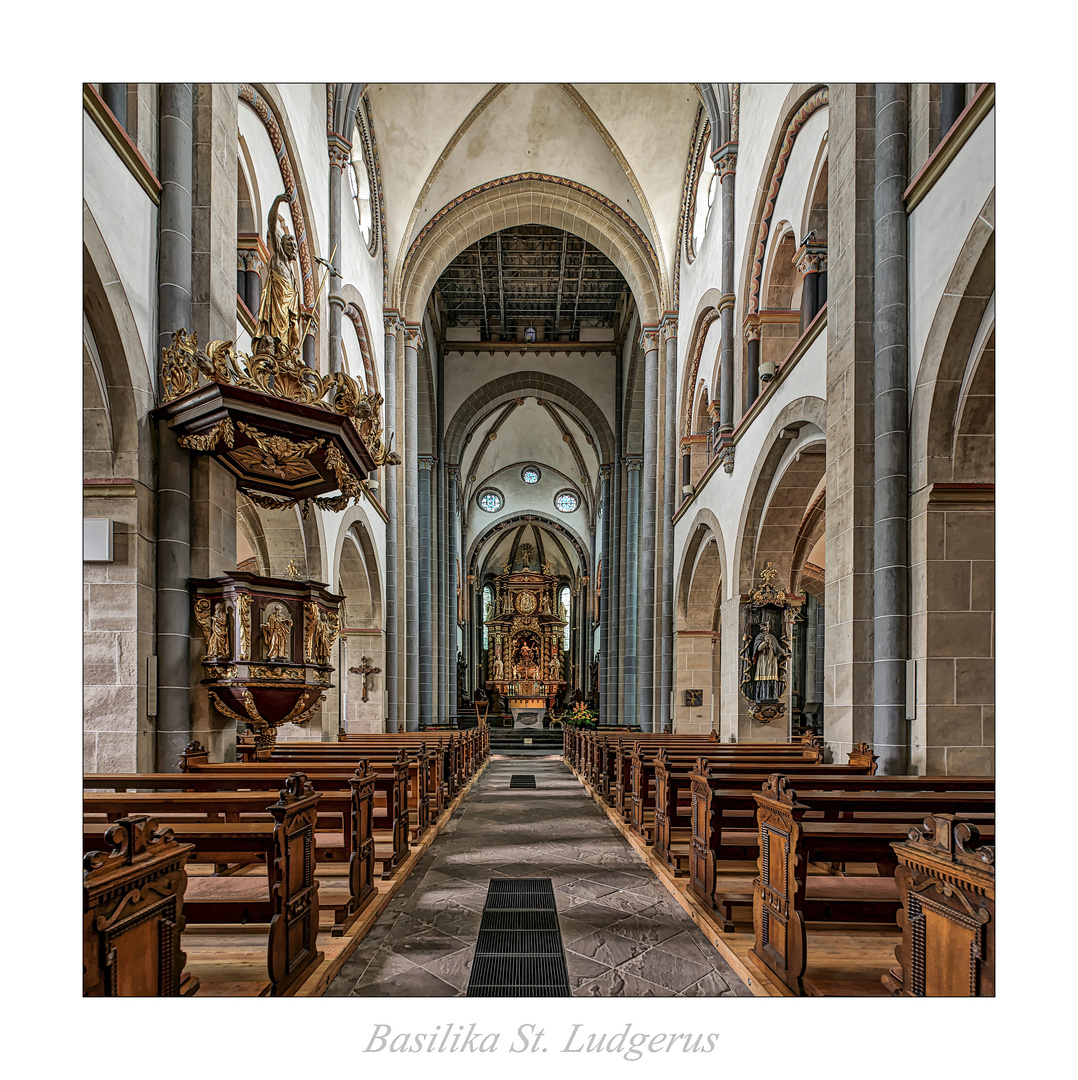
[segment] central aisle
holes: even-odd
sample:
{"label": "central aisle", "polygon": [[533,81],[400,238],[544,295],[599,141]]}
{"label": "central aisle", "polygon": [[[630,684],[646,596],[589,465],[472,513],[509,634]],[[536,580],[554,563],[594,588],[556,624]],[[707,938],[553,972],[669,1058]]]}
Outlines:
{"label": "central aisle", "polygon": [[[610,822],[560,760],[493,760],[326,992],[328,996],[464,996],[489,881],[496,878],[551,878],[573,996],[620,997],[677,996],[753,996]],[[508,788],[513,774],[534,774],[536,790]]]}

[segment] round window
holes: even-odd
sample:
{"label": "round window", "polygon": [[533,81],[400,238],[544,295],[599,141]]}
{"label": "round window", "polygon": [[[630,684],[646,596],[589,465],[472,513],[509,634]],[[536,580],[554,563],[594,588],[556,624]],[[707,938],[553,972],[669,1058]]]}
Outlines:
{"label": "round window", "polygon": [[504,504],[504,500],[501,494],[491,489],[487,489],[478,496],[478,505],[485,511],[491,513],[495,513],[501,509]]}
{"label": "round window", "polygon": [[557,509],[563,513],[571,513],[578,509],[580,502],[578,497],[573,491],[562,491],[556,495],[554,502]]}
{"label": "round window", "polygon": [[541,477],[540,470],[535,466],[530,465],[523,469],[521,475],[523,481],[529,485],[538,483]]}

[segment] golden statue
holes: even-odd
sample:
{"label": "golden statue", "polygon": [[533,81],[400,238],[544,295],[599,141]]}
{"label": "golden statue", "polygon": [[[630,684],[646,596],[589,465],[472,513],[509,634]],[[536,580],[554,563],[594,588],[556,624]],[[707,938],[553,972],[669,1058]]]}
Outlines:
{"label": "golden statue", "polygon": [[288,659],[288,631],[292,625],[292,621],[283,606],[275,603],[270,609],[263,625],[263,637],[265,645],[267,659]]}
{"label": "golden statue", "polygon": [[229,628],[228,611],[225,602],[217,602],[214,608],[213,614],[209,621],[210,632],[208,640],[207,655],[215,657],[231,655],[229,636]]}
{"label": "golden statue", "polygon": [[285,194],[276,197],[269,211],[267,229],[267,243],[271,253],[268,276],[262,291],[255,334],[256,352],[270,351],[270,339],[276,339],[276,353],[279,358],[290,357],[297,353],[302,340],[299,293],[293,265],[298,249],[296,239],[285,230],[278,241],[277,232],[278,208],[286,198]]}

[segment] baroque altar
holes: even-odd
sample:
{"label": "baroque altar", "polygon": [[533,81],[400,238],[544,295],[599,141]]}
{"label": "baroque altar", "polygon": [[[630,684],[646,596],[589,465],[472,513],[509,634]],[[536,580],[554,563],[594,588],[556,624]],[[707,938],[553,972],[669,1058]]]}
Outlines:
{"label": "baroque altar", "polygon": [[563,643],[566,620],[557,599],[559,580],[552,575],[530,570],[530,560],[525,552],[522,570],[500,574],[493,582],[494,601],[493,610],[487,620],[490,646],[487,688],[506,698],[514,716],[525,710],[541,711],[552,708],[565,687]]}

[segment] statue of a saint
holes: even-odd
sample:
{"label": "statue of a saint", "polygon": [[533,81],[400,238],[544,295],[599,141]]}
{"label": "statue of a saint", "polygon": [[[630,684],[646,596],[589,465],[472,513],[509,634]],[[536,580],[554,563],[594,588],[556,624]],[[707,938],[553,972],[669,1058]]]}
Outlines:
{"label": "statue of a saint", "polygon": [[561,678],[561,665],[556,653],[551,655],[548,665],[548,669],[547,678],[549,682],[558,682]]}
{"label": "statue of a saint", "polygon": [[551,612],[551,603],[549,594],[544,591],[541,596],[540,609],[540,613],[549,615]]}
{"label": "statue of a saint", "polygon": [[228,611],[225,602],[218,602],[215,606],[210,622],[210,636],[208,644],[207,655],[217,657],[231,655],[228,627]]}
{"label": "statue of a saint", "polygon": [[501,657],[496,657],[493,662],[492,669],[492,679],[497,682],[504,681],[504,664]]}
{"label": "statue of a saint", "polygon": [[768,623],[764,622],[754,640],[752,648],[752,659],[754,664],[753,679],[754,699],[757,703],[777,701],[779,696],[779,659],[787,654],[772,632]]}
{"label": "statue of a saint", "polygon": [[270,607],[263,626],[263,638],[267,659],[288,659],[288,634],[293,621],[288,617],[287,611],[281,604],[275,604]]}
{"label": "statue of a saint", "polygon": [[300,298],[293,263],[298,251],[297,242],[286,229],[278,241],[277,232],[278,208],[286,198],[285,194],[276,197],[269,211],[267,227],[267,244],[271,253],[268,268],[268,276],[261,294],[255,340],[261,339],[260,351],[270,351],[270,339],[276,340],[275,352],[279,358],[289,357],[297,352],[301,343]]}

